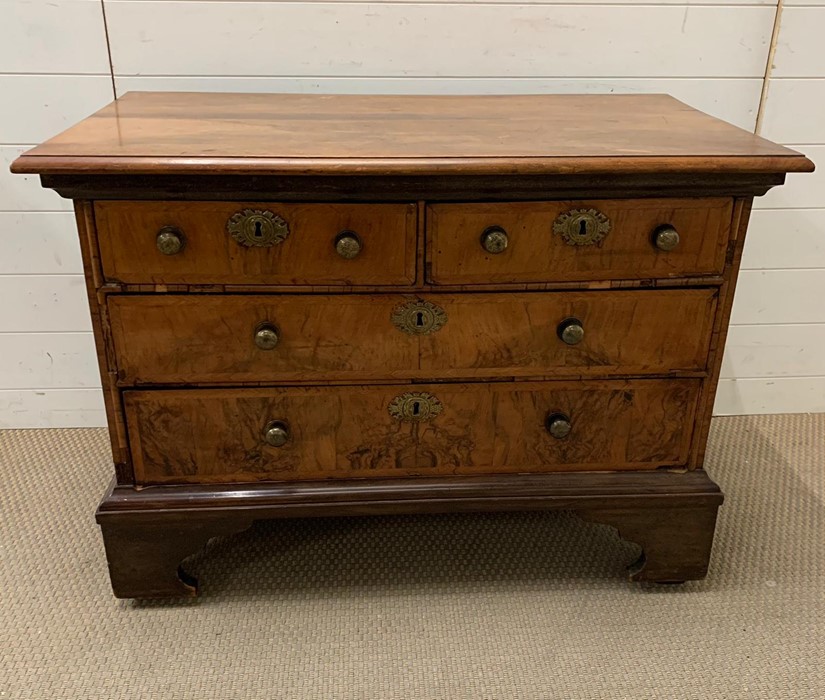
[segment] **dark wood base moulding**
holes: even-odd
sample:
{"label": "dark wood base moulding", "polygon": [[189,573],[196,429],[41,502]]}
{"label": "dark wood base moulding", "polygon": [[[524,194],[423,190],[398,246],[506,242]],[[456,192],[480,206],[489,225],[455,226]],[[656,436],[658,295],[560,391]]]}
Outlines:
{"label": "dark wood base moulding", "polygon": [[180,567],[183,560],[203,547],[213,537],[238,533],[250,527],[254,521],[276,518],[522,510],[571,510],[583,519],[616,527],[621,537],[642,546],[642,556],[630,569],[631,580],[672,583],[703,578],[707,572],[718,508],[723,502],[723,493],[704,470],[680,472],[589,472],[469,477],[243,484],[156,486],[139,489],[111,484],[97,510],[96,518],[102,529],[114,594],[120,598],[190,597],[197,595],[197,582]]}

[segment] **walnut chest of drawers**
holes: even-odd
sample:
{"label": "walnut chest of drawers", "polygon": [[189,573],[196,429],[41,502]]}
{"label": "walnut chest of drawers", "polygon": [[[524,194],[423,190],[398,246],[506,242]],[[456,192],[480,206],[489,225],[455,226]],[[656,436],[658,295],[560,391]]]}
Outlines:
{"label": "walnut chest of drawers", "polygon": [[805,157],[693,110],[667,96],[386,97],[132,93],[18,159],[14,172],[40,174],[43,184],[74,200],[115,464],[115,480],[98,508],[115,594],[124,598],[193,595],[197,585],[178,565],[212,537],[246,529],[255,520],[276,517],[549,508],[574,510],[583,518],[612,525],[644,549],[633,579],[672,582],[705,576],[721,492],[701,467],[751,199],[784,181],[785,173],[813,169]]}

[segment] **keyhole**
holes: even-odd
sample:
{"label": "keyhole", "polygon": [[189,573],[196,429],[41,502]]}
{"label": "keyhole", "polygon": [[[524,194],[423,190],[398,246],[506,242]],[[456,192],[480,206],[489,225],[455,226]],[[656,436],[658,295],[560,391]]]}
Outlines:
{"label": "keyhole", "polygon": [[419,327],[423,327],[424,325],[424,316],[423,312],[417,312],[416,317],[416,326]]}
{"label": "keyhole", "polygon": [[586,236],[588,232],[588,223],[586,219],[582,219],[579,223],[579,236]]}
{"label": "keyhole", "polygon": [[255,230],[253,235],[257,238],[261,238],[263,234],[262,229],[262,225],[260,221],[255,221]]}
{"label": "keyhole", "polygon": [[419,401],[415,401],[413,402],[412,411],[412,415],[415,416],[419,416],[420,412],[420,405]]}

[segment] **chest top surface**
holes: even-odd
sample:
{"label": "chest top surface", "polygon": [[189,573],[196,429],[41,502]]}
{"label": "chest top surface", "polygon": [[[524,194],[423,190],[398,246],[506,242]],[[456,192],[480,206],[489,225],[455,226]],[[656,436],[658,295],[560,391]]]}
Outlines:
{"label": "chest top surface", "polygon": [[736,172],[769,173],[811,171],[814,165],[804,156],[698,111],[666,95],[375,96],[140,92],[127,94],[75,126],[21,156],[13,165],[13,172],[51,174],[165,174],[254,172],[271,175],[340,173],[391,174],[557,174],[681,172]]}

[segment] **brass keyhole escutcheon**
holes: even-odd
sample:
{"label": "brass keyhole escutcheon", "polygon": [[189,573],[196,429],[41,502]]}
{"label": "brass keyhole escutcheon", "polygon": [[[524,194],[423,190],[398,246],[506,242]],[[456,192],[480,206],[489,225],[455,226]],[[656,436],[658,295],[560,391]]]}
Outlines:
{"label": "brass keyhole escutcheon", "polygon": [[441,413],[443,407],[440,401],[433,395],[427,392],[408,392],[393,398],[388,407],[389,414],[395,419],[404,422],[421,422],[431,420]]}
{"label": "brass keyhole escutcheon", "polygon": [[415,300],[397,307],[392,311],[391,318],[392,323],[401,331],[411,335],[427,335],[440,329],[447,322],[447,316],[443,309],[429,301]]}
{"label": "brass keyhole escutcheon", "polygon": [[553,225],[554,233],[561,236],[565,243],[576,246],[593,245],[599,245],[611,229],[611,223],[608,217],[596,209],[573,209],[559,215]]}
{"label": "brass keyhole escutcheon", "polygon": [[245,209],[232,215],[227,222],[226,228],[228,233],[240,244],[247,247],[269,247],[279,244],[289,236],[289,227],[285,220],[270,210],[261,210]]}

